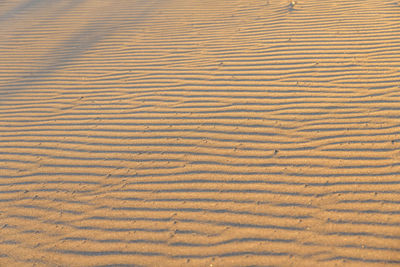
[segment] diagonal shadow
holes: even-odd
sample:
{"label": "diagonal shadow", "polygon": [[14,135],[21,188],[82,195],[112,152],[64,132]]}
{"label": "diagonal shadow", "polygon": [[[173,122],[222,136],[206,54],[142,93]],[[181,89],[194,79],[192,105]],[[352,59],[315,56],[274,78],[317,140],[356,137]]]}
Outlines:
{"label": "diagonal shadow", "polygon": [[[117,11],[107,16],[101,14],[87,23],[85,27],[82,28],[59,45],[48,52],[43,58],[45,63],[35,71],[30,71],[7,83],[2,86],[4,89],[0,91],[0,96],[10,95],[25,87],[29,87],[32,82],[45,79],[52,76],[56,71],[69,65],[86,53],[99,43],[115,34],[122,25],[132,27],[136,27],[151,17],[155,10],[159,5],[160,0],[147,1],[145,0],[137,0],[128,7],[133,8],[142,8],[137,12],[131,12],[137,15],[128,19],[124,18],[122,19],[115,15]],[[5,19],[13,20],[13,14],[22,10],[28,10],[34,7],[41,8],[46,8],[41,2],[51,2],[46,0],[32,0],[23,3],[9,12],[0,16],[0,22]],[[71,2],[65,7],[68,11],[87,0],[76,0]],[[49,19],[57,20],[57,14],[49,14]],[[125,9],[124,14],[128,14]],[[59,10],[61,13],[63,10]]]}

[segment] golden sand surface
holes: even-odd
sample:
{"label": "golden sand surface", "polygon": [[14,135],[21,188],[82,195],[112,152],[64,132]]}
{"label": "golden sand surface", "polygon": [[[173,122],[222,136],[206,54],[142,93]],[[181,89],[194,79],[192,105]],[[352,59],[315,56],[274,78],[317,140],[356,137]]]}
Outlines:
{"label": "golden sand surface", "polygon": [[400,3],[396,0],[42,0],[0,0],[0,266],[400,266]]}

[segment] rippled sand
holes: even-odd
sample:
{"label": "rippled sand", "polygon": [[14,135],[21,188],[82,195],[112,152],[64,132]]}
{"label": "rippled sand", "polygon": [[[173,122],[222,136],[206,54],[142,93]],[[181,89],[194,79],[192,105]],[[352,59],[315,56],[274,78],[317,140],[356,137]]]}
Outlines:
{"label": "rippled sand", "polygon": [[360,266],[400,266],[400,6],[398,0],[267,0],[101,0],[0,0],[0,266]]}

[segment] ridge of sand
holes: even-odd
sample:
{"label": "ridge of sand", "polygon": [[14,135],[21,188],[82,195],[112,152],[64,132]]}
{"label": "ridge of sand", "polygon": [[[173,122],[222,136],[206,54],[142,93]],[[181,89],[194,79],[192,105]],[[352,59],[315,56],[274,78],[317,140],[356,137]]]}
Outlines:
{"label": "ridge of sand", "polygon": [[106,1],[84,0],[7,0],[0,4],[0,266],[197,266],[395,266],[400,264],[400,9],[398,1],[388,0],[355,1],[299,0],[294,4],[285,0],[220,0],[216,1],[172,0],[134,0]]}

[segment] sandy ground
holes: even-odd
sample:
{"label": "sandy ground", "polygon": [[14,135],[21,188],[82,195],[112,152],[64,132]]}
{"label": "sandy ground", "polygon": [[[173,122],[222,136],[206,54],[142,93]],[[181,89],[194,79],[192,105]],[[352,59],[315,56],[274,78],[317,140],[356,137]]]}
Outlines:
{"label": "sandy ground", "polygon": [[400,6],[397,0],[268,0],[6,0],[0,3],[0,266],[396,266],[400,265]]}

